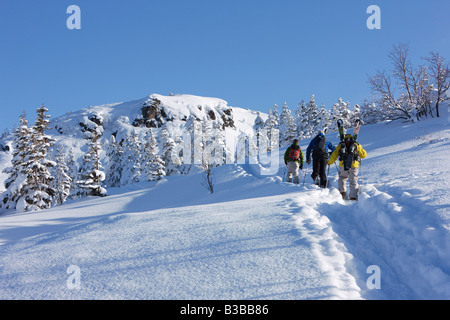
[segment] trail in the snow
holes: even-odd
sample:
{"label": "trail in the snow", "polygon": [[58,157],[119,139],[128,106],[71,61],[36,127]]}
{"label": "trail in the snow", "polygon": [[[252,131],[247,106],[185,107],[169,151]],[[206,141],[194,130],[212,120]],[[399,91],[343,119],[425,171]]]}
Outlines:
{"label": "trail in the snow", "polygon": [[[337,189],[305,191],[299,194],[291,205],[292,213],[300,233],[307,234],[312,242],[315,254],[322,263],[322,268],[328,275],[331,280],[336,282],[338,287],[352,287],[354,279],[361,290],[361,297],[368,299],[447,299],[450,295],[450,273],[448,267],[450,259],[450,237],[448,231],[437,220],[426,214],[428,209],[424,203],[414,198],[406,192],[392,195],[382,192],[372,185],[366,185],[358,202],[349,202],[341,199]],[[370,266],[376,266],[380,271],[381,288],[377,289],[370,288],[366,283],[371,273]]]}
{"label": "trail in the snow", "polygon": [[[327,201],[328,203],[337,202],[328,194],[328,190],[316,190],[304,192],[295,197],[292,202],[287,205],[290,209],[297,228],[300,234],[307,238],[311,245],[312,251],[317,258],[321,268],[325,274],[336,298],[341,299],[361,299],[361,290],[354,277],[355,273],[353,269],[353,256],[349,253],[347,249],[333,229],[329,219],[318,210],[318,205]],[[338,192],[336,196],[340,196]]]}

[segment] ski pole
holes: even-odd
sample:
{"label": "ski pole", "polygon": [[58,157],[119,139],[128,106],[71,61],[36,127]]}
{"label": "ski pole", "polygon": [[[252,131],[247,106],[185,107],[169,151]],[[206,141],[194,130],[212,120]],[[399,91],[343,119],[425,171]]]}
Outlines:
{"label": "ski pole", "polygon": [[304,176],[303,186],[305,186],[306,177],[307,173],[308,163],[307,163]]}
{"label": "ski pole", "polygon": [[339,178],[339,168],[337,164],[336,163],[335,161],[334,165],[335,163],[336,172],[338,175]]}
{"label": "ski pole", "polygon": [[[361,183],[364,188],[363,172],[362,169],[362,162],[360,158],[359,160],[360,167],[361,177]],[[361,193],[361,189],[359,187],[358,189],[359,193]]]}
{"label": "ski pole", "polygon": [[328,186],[328,180],[330,168],[330,165],[328,165],[327,176],[326,177],[326,181],[325,188],[329,187]]}

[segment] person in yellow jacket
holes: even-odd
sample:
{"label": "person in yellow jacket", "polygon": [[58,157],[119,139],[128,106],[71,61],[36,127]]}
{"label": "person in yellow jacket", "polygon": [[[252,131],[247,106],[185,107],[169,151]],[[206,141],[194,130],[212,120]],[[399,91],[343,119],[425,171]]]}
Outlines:
{"label": "person in yellow jacket", "polygon": [[[360,144],[353,140],[353,137],[350,133],[345,136],[344,142],[339,144],[331,155],[328,161],[328,165],[332,164],[339,158],[340,162],[339,169],[339,177],[338,182],[339,190],[344,200],[347,196],[347,188],[346,183],[349,178],[349,189],[350,187],[349,198],[351,200],[357,200],[359,187],[358,182],[359,158],[363,159],[367,157],[367,153]],[[345,168],[344,161],[348,156],[353,157],[353,161],[350,168]],[[344,155],[345,153],[341,152],[341,148],[344,149],[344,147],[348,155]]]}

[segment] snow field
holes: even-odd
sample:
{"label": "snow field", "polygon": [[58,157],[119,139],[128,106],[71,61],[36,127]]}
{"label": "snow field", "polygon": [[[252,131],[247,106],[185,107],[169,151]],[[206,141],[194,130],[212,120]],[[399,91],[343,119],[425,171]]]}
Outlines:
{"label": "snow field", "polygon": [[[293,224],[283,204],[293,197],[286,189],[296,190],[291,186],[269,184],[265,181],[254,178],[238,167],[230,168],[221,168],[223,176],[247,181],[242,188],[227,187],[227,177],[222,180],[224,193],[215,195],[223,200],[207,204],[200,204],[148,210],[148,202],[159,188],[166,188],[171,182],[162,183],[154,187],[113,196],[111,200],[97,199],[86,208],[96,207],[99,216],[89,222],[77,223],[73,221],[57,229],[2,246],[1,264],[2,269],[0,297],[4,299],[171,299],[327,299],[336,297],[335,288],[330,286],[306,238],[301,237]],[[79,266],[81,273],[81,290],[68,290],[65,282],[68,276],[66,270],[69,265]],[[66,205],[66,212],[51,209],[45,213],[59,216],[59,220],[70,219],[85,202],[76,202]],[[276,189],[282,194],[262,197],[246,198],[245,192],[265,193]],[[44,215],[36,212],[35,223],[45,224]],[[199,177],[194,175],[189,179],[197,184]],[[8,220],[12,222],[19,217],[10,216]],[[203,202],[204,197],[190,200]],[[171,187],[178,191],[176,184]]]}
{"label": "snow field", "polygon": [[[362,299],[444,299],[450,296],[448,233],[438,222],[427,216],[424,204],[407,193],[390,195],[380,191],[374,185],[365,185],[358,203],[342,200],[332,177],[332,188],[323,190],[309,184],[304,187],[284,183],[275,177],[257,178],[239,166],[227,166],[217,169],[217,186],[220,191],[208,197],[204,196],[206,191],[192,187],[199,183],[200,173],[187,177],[175,177],[153,185],[149,184],[119,189],[108,198],[73,201],[60,207],[27,215],[20,214],[3,217],[0,236],[4,244],[1,249],[1,299]],[[81,268],[81,290],[67,290],[67,269],[71,264]],[[381,271],[381,290],[369,290],[366,283],[369,276],[368,266],[377,265]],[[170,190],[175,196],[171,201],[154,196],[158,194],[168,194]],[[191,186],[184,195],[181,191],[185,186]]]}

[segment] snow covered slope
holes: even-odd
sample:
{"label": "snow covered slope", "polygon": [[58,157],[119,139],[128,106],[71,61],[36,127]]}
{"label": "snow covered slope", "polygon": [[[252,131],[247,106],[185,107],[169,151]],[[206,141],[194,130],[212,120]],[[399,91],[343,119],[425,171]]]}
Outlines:
{"label": "snow covered slope", "polygon": [[59,142],[65,143],[72,147],[85,144],[83,131],[99,124],[103,127],[103,136],[105,141],[109,140],[112,134],[116,135],[117,141],[135,131],[139,134],[151,126],[156,130],[164,125],[172,135],[179,135],[184,128],[189,117],[199,120],[208,119],[228,132],[232,132],[237,135],[242,132],[248,132],[253,126],[257,113],[253,111],[235,107],[228,106],[227,102],[221,99],[188,95],[179,95],[165,96],[157,94],[152,94],[145,98],[127,102],[88,107],[76,112],[70,112],[65,115],[51,120],[53,129],[49,133]]}
{"label": "snow covered slope", "polygon": [[[260,180],[249,175],[241,167],[227,166],[217,170],[221,180],[217,185],[222,191],[210,197],[199,186],[201,177],[197,174],[186,178],[176,177],[170,181],[111,196],[107,198],[80,201],[29,216],[23,221],[24,216],[6,217],[2,229],[2,240],[10,240],[0,249],[2,270],[0,298],[53,299],[79,298],[86,299],[286,299],[359,298],[359,290],[351,276],[344,272],[345,290],[330,283],[327,273],[323,271],[307,240],[298,233],[289,215],[290,209],[284,206],[296,196],[297,188],[281,184],[279,179]],[[66,286],[67,269],[72,264],[81,269],[81,290],[68,290]],[[31,234],[35,236],[18,239]]]}
{"label": "snow covered slope", "polygon": [[[322,190],[311,184],[309,167],[305,186],[295,186],[282,181],[284,167],[274,176],[262,176],[250,165],[228,165],[215,169],[216,191],[212,196],[200,185],[203,174],[194,172],[187,176],[173,176],[157,183],[142,183],[110,190],[109,197],[74,200],[45,211],[26,214],[13,214],[0,217],[0,299],[450,299],[450,164],[450,136],[448,113],[439,119],[429,119],[413,124],[389,123],[362,127],[359,140],[369,155],[362,163],[362,192],[358,202],[343,201],[336,187],[336,168],[330,167],[331,189]],[[79,269],[80,289],[70,289],[66,282],[72,276],[71,265]],[[371,287],[372,275],[379,276],[379,289]],[[336,144],[336,133],[327,136]],[[302,149],[306,149],[308,141],[301,141]]]}
{"label": "snow covered slope", "polygon": [[[144,98],[121,103],[106,104],[98,106],[92,106],[54,118],[50,118],[51,122],[51,128],[47,133],[56,140],[55,146],[62,146],[67,154],[71,149],[78,167],[82,167],[82,158],[87,149],[86,132],[99,127],[102,134],[101,143],[103,149],[100,154],[102,164],[106,166],[108,162],[106,151],[113,134],[118,142],[136,133],[140,142],[145,142],[145,135],[151,126],[157,139],[162,127],[166,128],[173,139],[184,134],[187,130],[188,122],[190,118],[200,121],[205,119],[210,120],[215,127],[222,129],[226,138],[236,142],[240,134],[253,135],[253,126],[258,113],[254,111],[230,106],[222,99],[182,94],[166,96],[158,94],[152,94]],[[8,175],[1,172],[4,168],[10,166],[11,153],[0,151],[0,192],[4,191],[4,182]],[[12,136],[8,136],[0,141],[0,146],[6,146],[11,147]],[[268,116],[261,113],[261,117],[265,120]]]}

